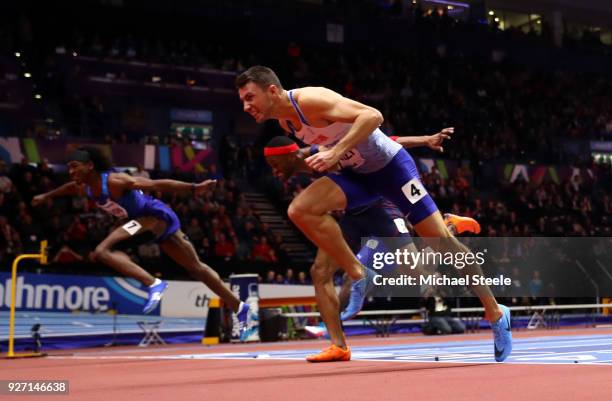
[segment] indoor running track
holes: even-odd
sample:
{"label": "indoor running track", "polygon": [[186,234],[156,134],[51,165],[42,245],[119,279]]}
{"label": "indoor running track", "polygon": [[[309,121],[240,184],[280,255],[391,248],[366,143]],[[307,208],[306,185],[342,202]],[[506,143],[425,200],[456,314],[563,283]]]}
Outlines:
{"label": "indoor running track", "polygon": [[[393,336],[389,338],[350,338],[353,354],[352,362],[313,364],[304,362],[304,356],[328,345],[324,340],[258,344],[226,344],[209,347],[198,345],[179,345],[147,348],[125,347],[71,351],[55,351],[44,359],[0,360],[0,379],[66,379],[70,381],[70,394],[66,396],[45,396],[43,400],[145,400],[268,401],[281,400],[294,401],[419,400],[471,401],[564,400],[610,400],[612,392],[612,329],[599,328],[550,331],[516,331],[513,355],[504,363],[495,363],[492,358],[493,346],[489,332],[456,336],[425,337],[421,335]],[[16,396],[15,401],[32,397]]]}

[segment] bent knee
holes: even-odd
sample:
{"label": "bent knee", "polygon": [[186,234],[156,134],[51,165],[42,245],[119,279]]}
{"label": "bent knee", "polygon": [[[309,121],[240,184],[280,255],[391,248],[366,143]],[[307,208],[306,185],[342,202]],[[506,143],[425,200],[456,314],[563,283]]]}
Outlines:
{"label": "bent knee", "polygon": [[288,210],[288,214],[289,218],[293,221],[301,221],[305,218],[309,216],[323,216],[330,211],[338,209],[334,207],[330,207],[324,202],[313,202],[307,201],[303,199],[295,199],[289,206]]}
{"label": "bent knee", "polygon": [[110,249],[104,246],[103,246],[98,245],[95,249],[90,255],[91,260],[95,262],[103,262],[108,259],[108,257],[110,253]]}
{"label": "bent knee", "polygon": [[303,220],[304,217],[310,213],[309,208],[305,206],[302,202],[297,202],[293,201],[289,206],[287,213],[290,220],[295,223]]}

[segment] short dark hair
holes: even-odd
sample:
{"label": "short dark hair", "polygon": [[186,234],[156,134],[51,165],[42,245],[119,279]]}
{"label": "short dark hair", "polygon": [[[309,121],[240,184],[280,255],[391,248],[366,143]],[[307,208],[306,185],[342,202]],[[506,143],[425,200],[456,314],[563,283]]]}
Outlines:
{"label": "short dark hair", "polygon": [[274,136],[266,145],[266,147],[271,148],[287,146],[290,145],[295,144],[297,143],[290,138],[286,136]]}
{"label": "short dark hair", "polygon": [[89,159],[93,164],[95,170],[100,172],[110,170],[113,168],[111,161],[105,156],[103,152],[99,147],[93,146],[85,146],[77,149],[77,151],[86,153],[89,157]]}
{"label": "short dark hair", "polygon": [[256,84],[263,89],[267,89],[268,85],[274,85],[281,89],[283,89],[282,85],[278,77],[274,71],[268,67],[258,65],[251,67],[236,77],[235,84],[237,89],[244,87],[247,83],[252,82]]}

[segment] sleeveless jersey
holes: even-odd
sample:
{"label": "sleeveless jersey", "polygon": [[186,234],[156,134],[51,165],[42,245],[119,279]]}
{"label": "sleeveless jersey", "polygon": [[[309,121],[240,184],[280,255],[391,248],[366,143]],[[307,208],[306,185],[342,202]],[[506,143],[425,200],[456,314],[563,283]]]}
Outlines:
{"label": "sleeveless jersey", "polygon": [[108,179],[109,175],[112,171],[101,172],[102,190],[100,196],[95,200],[90,187],[88,185],[86,189],[88,198],[94,199],[98,208],[118,218],[135,218],[145,214],[154,198],[144,194],[141,190],[134,190],[126,191],[122,197],[116,201],[111,199],[108,187]]}
{"label": "sleeveless jersey", "polygon": [[[350,169],[358,173],[369,173],[377,171],[385,167],[403,147],[391,139],[377,127],[372,134],[365,140],[349,151],[341,158],[340,163],[343,168]],[[303,127],[298,132],[291,122],[287,121],[289,127],[294,135],[303,142],[310,145],[315,144],[331,147],[337,144],[349,131],[353,124],[347,123],[335,122],[325,127],[319,128],[311,126],[308,122],[294,98],[291,89],[288,94],[290,100],[299,117]]]}

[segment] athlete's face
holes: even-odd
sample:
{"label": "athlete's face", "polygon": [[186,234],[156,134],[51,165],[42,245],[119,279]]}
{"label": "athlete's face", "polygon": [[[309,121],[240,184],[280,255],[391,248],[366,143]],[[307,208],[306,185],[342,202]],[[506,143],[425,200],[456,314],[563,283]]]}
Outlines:
{"label": "athlete's face", "polygon": [[243,105],[243,110],[252,116],[257,123],[261,123],[271,118],[271,114],[274,98],[278,96],[278,88],[274,85],[269,85],[267,89],[263,89],[258,85],[253,82],[249,82],[242,87],[238,89],[240,99]]}
{"label": "athlete's face", "polygon": [[90,173],[93,169],[93,163],[89,162],[86,163],[73,160],[69,162],[67,166],[70,179],[78,183],[79,184],[83,183],[86,178]]}
{"label": "athlete's face", "polygon": [[267,156],[266,160],[271,167],[275,176],[282,180],[287,180],[293,175],[294,175],[297,169],[297,158],[295,152],[290,154],[280,155]]}

